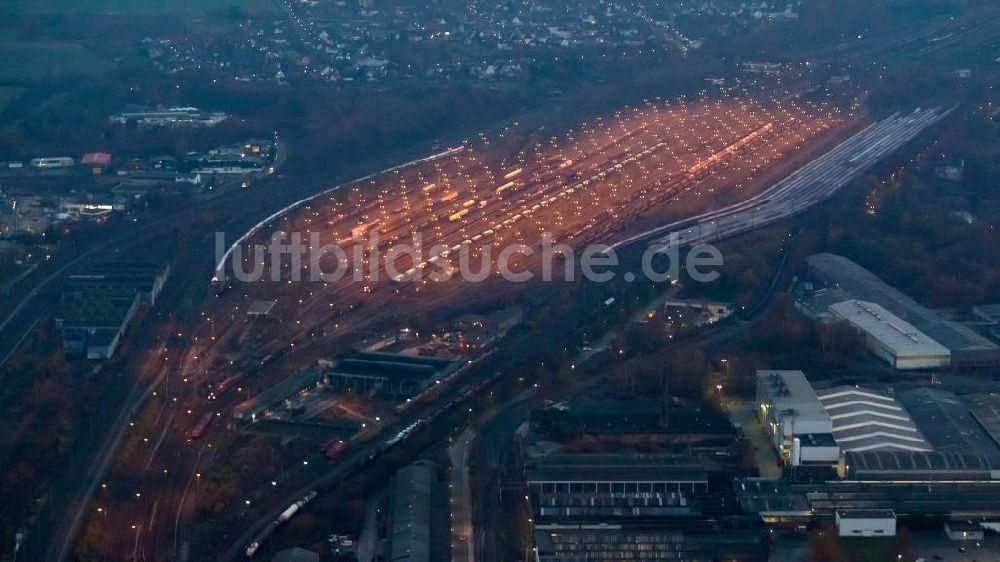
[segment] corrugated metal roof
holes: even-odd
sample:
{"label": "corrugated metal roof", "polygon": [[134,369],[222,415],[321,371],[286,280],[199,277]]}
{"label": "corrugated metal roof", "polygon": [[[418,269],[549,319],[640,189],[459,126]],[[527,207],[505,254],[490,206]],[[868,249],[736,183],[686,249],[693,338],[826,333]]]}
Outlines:
{"label": "corrugated metal roof", "polygon": [[979,472],[988,476],[991,469],[991,464],[985,456],[973,454],[959,454],[935,452],[873,451],[865,452],[848,452],[846,458],[846,464],[852,472],[924,472],[931,471],[954,472]]}
{"label": "corrugated metal roof", "polygon": [[395,562],[430,562],[430,542],[431,500],[432,488],[436,480],[434,464],[429,461],[417,461],[397,471],[393,489],[389,560]]}
{"label": "corrugated metal roof", "polygon": [[816,396],[832,419],[834,436],[843,451],[869,451],[895,449],[910,451],[931,451],[931,447],[906,409],[892,397],[872,390],[853,386],[841,386],[819,391]]}
{"label": "corrugated metal roof", "polygon": [[[810,270],[814,275],[835,286],[832,293],[839,293],[839,300],[857,299],[876,303],[905,321],[911,324],[931,338],[951,350],[953,355],[957,353],[978,356],[986,355],[994,358],[1000,355],[1000,347],[966,326],[944,319],[940,314],[919,304],[913,299],[887,284],[871,272],[849,259],[835,254],[823,253],[809,256],[807,260]],[[824,294],[823,299],[829,302],[830,296]]]}
{"label": "corrugated metal roof", "polygon": [[579,455],[551,455],[540,460],[536,467],[529,470],[528,482],[707,482],[707,473],[703,467],[694,463],[693,459],[654,455],[621,455],[581,454]]}
{"label": "corrugated metal roof", "polygon": [[948,348],[939,343],[911,324],[875,303],[857,300],[849,300],[830,305],[829,310],[833,315],[850,323],[870,336],[892,351],[895,356],[901,358],[916,356],[923,357],[947,357],[950,353]]}

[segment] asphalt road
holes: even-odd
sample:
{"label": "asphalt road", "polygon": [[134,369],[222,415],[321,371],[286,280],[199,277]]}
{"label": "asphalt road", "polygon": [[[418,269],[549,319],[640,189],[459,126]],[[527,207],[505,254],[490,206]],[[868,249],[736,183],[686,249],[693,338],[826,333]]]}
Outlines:
{"label": "asphalt road", "polygon": [[472,505],[470,483],[470,469],[468,461],[468,454],[472,441],[476,436],[475,426],[469,426],[455,440],[449,449],[450,471],[450,499],[449,504],[451,512],[450,545],[452,562],[475,562],[474,539],[473,528]]}

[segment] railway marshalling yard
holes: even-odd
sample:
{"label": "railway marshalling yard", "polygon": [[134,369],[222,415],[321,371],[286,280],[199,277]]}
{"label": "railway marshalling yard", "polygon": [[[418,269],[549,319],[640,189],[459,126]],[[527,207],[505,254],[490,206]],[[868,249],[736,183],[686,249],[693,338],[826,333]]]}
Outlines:
{"label": "railway marshalling yard", "polygon": [[[274,300],[282,326],[273,330],[281,345],[303,345],[319,333],[321,340],[368,326],[397,324],[415,311],[447,308],[477,297],[515,289],[517,285],[499,279],[498,257],[503,249],[518,243],[537,250],[531,255],[512,254],[511,271],[539,271],[542,234],[578,250],[589,243],[609,243],[641,224],[679,213],[700,211],[753,196],[780,168],[779,162],[793,159],[851,128],[858,121],[836,106],[727,96],[716,99],[656,100],[589,121],[556,136],[511,128],[492,139],[481,137],[420,164],[386,173],[319,197],[268,224],[238,252],[244,272],[263,265],[259,282],[239,283],[220,298],[213,316],[238,319],[253,300]],[[307,250],[299,265],[283,259],[280,272],[270,272],[271,259],[255,264],[249,243],[264,245],[278,231],[299,234]],[[343,272],[343,278],[327,282],[309,281],[313,234],[321,245],[336,245],[346,252],[348,264],[327,250],[319,262],[324,273]],[[445,283],[430,278],[457,268],[460,259],[466,259],[469,271],[482,273],[483,282],[470,282],[455,274]],[[414,233],[420,233],[422,252],[416,260],[400,250],[414,245]],[[233,341],[246,342],[231,330],[241,329],[237,322],[228,333]],[[377,243],[380,258],[373,260],[368,254]]]}
{"label": "railway marshalling yard", "polygon": [[[484,136],[410,166],[401,167],[321,194],[264,224],[241,246],[266,245],[276,231],[300,233],[306,246],[314,232],[320,245],[340,245],[351,261],[357,248],[367,255],[376,236],[383,259],[421,233],[422,257],[397,256],[394,272],[386,272],[385,260],[362,259],[362,265],[336,280],[310,281],[309,251],[297,266],[285,257],[273,282],[266,258],[258,281],[236,281],[231,262],[227,273],[232,285],[206,306],[201,327],[185,337],[189,344],[170,364],[189,389],[239,376],[245,389],[266,389],[294,370],[347,351],[369,334],[403,328],[429,311],[443,318],[470,303],[504,297],[509,301],[533,283],[512,283],[499,277],[496,263],[502,249],[518,243],[536,250],[533,255],[512,258],[512,271],[538,271],[542,234],[578,250],[590,243],[612,243],[660,221],[696,214],[751,198],[799,163],[860,127],[862,120],[841,107],[744,95],[653,101],[590,120],[560,134],[515,125],[489,138]],[[184,435],[205,411],[229,418],[233,407],[247,396],[243,388],[207,402],[200,392],[184,398],[183,415],[156,422],[154,450],[139,449],[120,466],[136,468],[128,478],[138,491],[112,510],[115,521],[127,531],[105,545],[110,559],[138,551],[178,554],[188,542],[196,502],[190,498],[199,474],[210,466],[214,428],[200,441],[190,442]],[[431,280],[429,275],[455,265],[466,252],[473,272],[486,272],[482,282],[467,281],[456,274],[444,283]],[[246,313],[253,301],[276,301],[271,321],[253,321]],[[319,262],[325,273],[336,271],[338,255],[328,254]],[[172,525],[136,524],[163,513],[171,515]],[[244,271],[254,270],[250,251],[236,252]],[[279,358],[260,370],[261,358]],[[149,467],[166,467],[155,475]]]}

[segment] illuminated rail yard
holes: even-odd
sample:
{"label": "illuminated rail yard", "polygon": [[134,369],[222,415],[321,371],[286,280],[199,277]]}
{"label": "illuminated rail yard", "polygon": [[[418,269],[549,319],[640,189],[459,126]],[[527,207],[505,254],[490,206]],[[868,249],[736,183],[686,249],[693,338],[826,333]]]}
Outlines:
{"label": "illuminated rail yard", "polygon": [[[439,252],[419,263],[398,262],[396,276],[384,271],[384,264],[367,264],[362,275],[352,272],[341,282],[288,287],[293,278],[309,278],[306,271],[292,272],[292,264],[286,261],[280,276],[287,286],[280,290],[266,283],[243,289],[248,298],[277,298],[279,307],[295,310],[302,321],[321,322],[323,308],[343,310],[375,293],[407,294],[427,290],[428,280],[410,283],[419,269],[442,269],[454,262],[458,251],[465,245],[476,259],[491,245],[494,250],[508,244],[537,245],[543,232],[572,245],[608,240],[609,235],[640,213],[691,190],[696,195],[715,192],[737,198],[762,169],[845,120],[838,109],[783,103],[732,99],[656,102],[618,112],[611,118],[595,120],[566,133],[525,145],[509,156],[495,154],[514,144],[509,139],[483,140],[446,157],[410,169],[398,170],[306,204],[301,210],[273,222],[267,231],[299,232],[304,239],[318,231],[320,244],[338,244],[350,255],[371,244],[377,232],[380,254],[391,254],[396,245],[411,244],[414,232],[422,235],[424,248],[440,245]],[[326,254],[320,263],[324,272],[336,269],[336,256]],[[253,270],[248,251],[243,252],[244,270]],[[272,279],[272,272],[264,270],[261,279]],[[514,266],[530,267],[529,259]]]}
{"label": "illuminated rail yard", "polygon": [[[418,232],[425,250],[438,245],[438,252],[417,262],[400,255],[395,275],[385,270],[385,263],[363,258],[360,270],[328,282],[309,282],[308,252],[295,272],[291,260],[281,261],[280,282],[271,282],[272,272],[264,267],[259,282],[239,283],[231,269],[218,272],[231,284],[203,314],[202,325],[179,357],[164,357],[175,371],[150,435],[130,437],[135,447],[125,451],[126,484],[114,481],[98,512],[104,526],[124,529],[107,535],[105,556],[110,559],[158,559],[164,555],[187,559],[201,476],[213,460],[212,433],[230,416],[249,388],[260,389],[274,383],[275,377],[350,347],[361,334],[376,327],[400,327],[412,312],[446,307],[458,298],[513,290],[498,277],[496,258],[500,248],[514,243],[537,248],[544,233],[575,248],[594,242],[611,243],[638,217],[671,207],[672,202],[694,203],[699,210],[752,197],[771,165],[850,125],[855,119],[838,107],[797,101],[784,102],[742,94],[713,98],[654,100],[590,120],[557,135],[516,125],[490,138],[483,136],[436,157],[329,191],[263,223],[241,247],[264,243],[277,231],[301,233],[304,243],[315,232],[321,245],[338,244],[349,254],[366,255],[376,236],[381,256],[412,242]],[[475,284],[455,277],[443,283],[416,277],[419,268],[440,272],[453,265],[465,245],[474,261],[490,255],[487,280]],[[262,326],[248,321],[246,311],[253,301],[276,301],[273,315],[279,322]],[[522,256],[512,262],[515,271],[537,268],[538,260]],[[319,263],[325,272],[336,269],[338,257],[326,254]],[[250,251],[242,251],[243,271],[254,270]],[[199,385],[213,388],[207,398],[189,390]]]}
{"label": "illuminated rail yard", "polygon": [[[978,559],[999,551],[1000,471],[1000,190],[1000,2],[747,2],[394,0],[200,2],[7,0],[0,78],[0,394],[5,412],[0,461],[6,493],[0,519],[0,560],[170,562],[289,560],[555,562],[667,558],[760,562],[822,551],[835,559],[876,552],[891,560]],[[851,404],[862,395],[894,414],[921,445],[908,448],[877,434]]]}
{"label": "illuminated rail yard", "polygon": [[[1000,220],[1000,1],[906,2],[627,2],[308,0],[201,2],[8,0],[2,9],[7,64],[0,63],[0,286],[0,472],[7,492],[0,518],[0,561],[254,562],[264,560],[554,562],[640,559],[792,560],[817,551],[845,561],[877,551],[884,560],[978,560],[1000,548],[989,522],[1000,522]],[[867,420],[869,402],[891,411],[920,446],[900,446]]]}
{"label": "illuminated rail yard", "polygon": [[[106,556],[118,559],[158,559],[163,553],[187,560],[201,477],[214,459],[213,432],[251,392],[270,387],[282,376],[349,348],[366,334],[405,328],[411,314],[515,290],[499,276],[497,250],[515,243],[537,249],[544,235],[575,248],[596,242],[622,245],[647,240],[670,242],[664,235],[675,232],[681,245],[713,240],[788,216],[818,202],[948,113],[937,109],[891,117],[864,128],[778,182],[774,165],[814,145],[845,137],[858,120],[837,107],[744,97],[655,100],[590,121],[557,136],[512,126],[492,139],[486,137],[298,203],[259,224],[229,256],[241,257],[243,272],[258,268],[260,280],[237,281],[231,264],[223,264],[214,281],[220,292],[177,357],[162,357],[172,366],[150,435],[131,435],[120,482],[112,482],[95,515],[102,525],[123,530],[106,534]],[[251,263],[251,245],[267,245],[276,232],[301,234],[304,243],[341,246],[347,256],[362,256],[340,279],[310,281],[310,245],[300,260],[278,259],[279,270],[271,271],[271,260]],[[386,415],[381,437],[360,447],[322,481],[345,475],[415,432],[449,406],[418,397]],[[425,273],[448,271],[464,251],[480,262],[481,283],[453,276],[442,283]],[[396,256],[395,271],[387,271],[385,260],[369,257],[375,248],[381,257],[414,242],[421,235],[424,257]],[[275,302],[271,323],[254,323],[246,313],[253,302]],[[287,508],[245,545],[250,553],[290,515]],[[284,492],[297,510],[316,496],[316,480],[301,490]],[[540,265],[536,254],[513,260],[514,270],[529,272]],[[324,272],[338,269],[337,255],[324,253],[317,262]],[[462,396],[472,395],[488,381],[461,382]],[[660,214],[682,220],[665,220],[649,231],[643,228]]]}

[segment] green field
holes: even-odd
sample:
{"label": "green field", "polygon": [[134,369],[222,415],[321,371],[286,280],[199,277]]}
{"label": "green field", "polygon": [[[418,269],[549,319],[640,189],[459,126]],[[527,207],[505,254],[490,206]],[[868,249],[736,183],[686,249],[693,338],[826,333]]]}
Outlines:
{"label": "green field", "polygon": [[196,16],[219,10],[224,10],[236,5],[246,10],[271,9],[278,9],[277,0],[3,0],[0,4],[0,15],[12,16],[23,15],[62,15],[66,16],[81,15],[163,15]]}
{"label": "green field", "polygon": [[40,81],[78,74],[94,74],[108,71],[115,66],[113,62],[91,52],[81,43],[69,41],[0,41],[0,82],[19,81]]}

